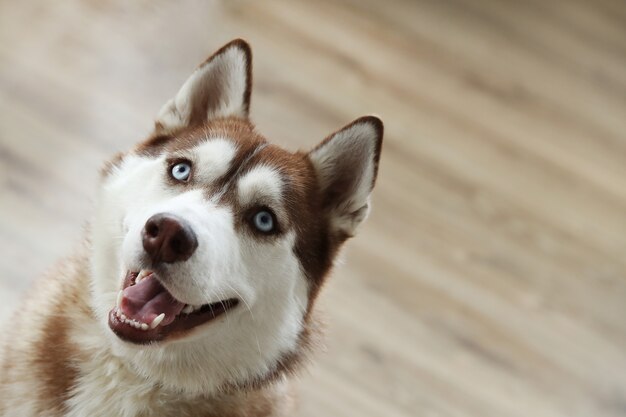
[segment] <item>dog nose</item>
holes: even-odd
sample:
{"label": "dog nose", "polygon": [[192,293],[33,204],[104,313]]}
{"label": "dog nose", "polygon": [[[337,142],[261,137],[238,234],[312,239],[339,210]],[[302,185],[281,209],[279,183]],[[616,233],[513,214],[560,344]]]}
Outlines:
{"label": "dog nose", "polygon": [[163,263],[173,263],[187,260],[194,252],[198,245],[196,236],[189,224],[182,219],[174,215],[167,213],[159,213],[150,217],[146,223],[142,232],[142,241],[144,249],[151,259],[154,264]]}

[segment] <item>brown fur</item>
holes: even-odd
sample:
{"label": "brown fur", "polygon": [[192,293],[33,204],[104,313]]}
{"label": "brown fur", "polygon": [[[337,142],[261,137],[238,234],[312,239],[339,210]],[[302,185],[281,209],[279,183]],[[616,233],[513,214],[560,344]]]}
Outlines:
{"label": "brown fur", "polygon": [[[13,396],[27,394],[35,400],[33,406],[41,415],[60,416],[65,412],[64,402],[67,398],[77,376],[78,347],[69,340],[70,319],[93,320],[83,290],[88,278],[86,256],[80,255],[61,263],[36,284],[11,320],[11,327],[6,330],[0,356],[3,361],[3,371],[0,375],[0,415],[4,415],[4,408],[16,400]],[[21,382],[28,385],[38,394],[22,393],[14,385]],[[28,328],[30,332],[23,332],[24,328]]]}
{"label": "brown fur", "polygon": [[[42,329],[43,335],[40,346],[45,348],[36,351],[33,359],[33,363],[42,383],[40,402],[42,410],[54,410],[61,413],[66,411],[64,402],[69,398],[69,393],[75,382],[77,375],[77,370],[73,365],[74,359],[70,353],[76,349],[68,339],[68,323],[55,316],[44,317],[45,323]],[[49,399],[59,399],[51,404]]]}

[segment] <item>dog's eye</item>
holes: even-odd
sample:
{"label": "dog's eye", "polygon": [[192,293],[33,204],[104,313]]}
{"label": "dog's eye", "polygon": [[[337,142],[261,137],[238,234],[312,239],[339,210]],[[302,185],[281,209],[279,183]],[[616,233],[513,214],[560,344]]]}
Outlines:
{"label": "dog's eye", "polygon": [[179,181],[186,181],[189,179],[191,172],[191,164],[188,162],[181,162],[174,165],[171,169],[171,174],[173,178]]}
{"label": "dog's eye", "polygon": [[275,228],[275,219],[273,213],[267,210],[260,210],[254,215],[253,220],[254,227],[258,230],[263,233],[271,233]]}

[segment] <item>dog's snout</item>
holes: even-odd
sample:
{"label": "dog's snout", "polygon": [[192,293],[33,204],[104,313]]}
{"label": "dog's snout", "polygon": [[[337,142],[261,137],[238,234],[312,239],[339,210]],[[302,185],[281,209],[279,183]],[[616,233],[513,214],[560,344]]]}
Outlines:
{"label": "dog's snout", "polygon": [[184,261],[191,257],[198,245],[197,238],[190,225],[182,219],[174,215],[167,213],[161,213],[151,216],[146,223],[142,232],[142,241],[144,249],[154,264],[163,263],[171,263]]}

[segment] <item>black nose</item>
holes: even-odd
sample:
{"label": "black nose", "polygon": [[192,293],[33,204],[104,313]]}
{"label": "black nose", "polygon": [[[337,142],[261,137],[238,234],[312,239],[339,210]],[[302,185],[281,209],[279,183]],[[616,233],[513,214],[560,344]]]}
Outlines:
{"label": "black nose", "polygon": [[146,223],[142,232],[142,240],[144,249],[154,264],[163,263],[173,263],[187,260],[194,252],[198,245],[196,236],[189,224],[179,217],[166,213],[160,213],[150,217]]}

